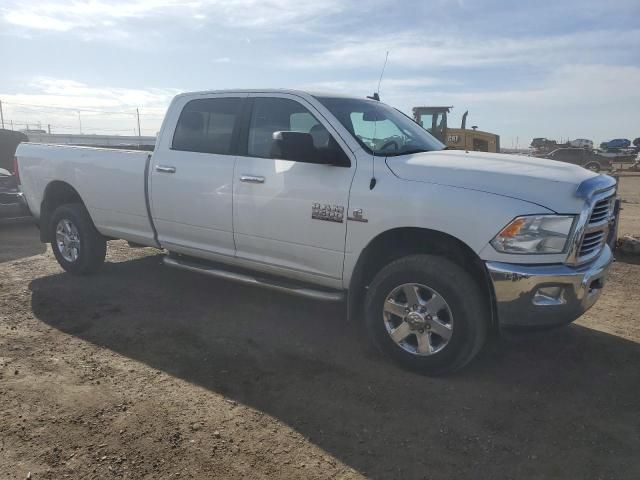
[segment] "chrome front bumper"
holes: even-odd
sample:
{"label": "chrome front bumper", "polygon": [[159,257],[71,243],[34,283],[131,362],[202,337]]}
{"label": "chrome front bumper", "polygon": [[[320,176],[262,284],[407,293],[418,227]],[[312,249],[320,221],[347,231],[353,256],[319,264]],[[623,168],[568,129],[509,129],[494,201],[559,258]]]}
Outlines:
{"label": "chrome front bumper", "polygon": [[588,264],[575,267],[564,265],[520,265],[488,261],[486,265],[492,281],[495,294],[499,325],[506,328],[517,327],[547,327],[569,323],[578,318],[592,306],[600,296],[610,267],[613,261],[613,254],[606,244],[599,256]]}

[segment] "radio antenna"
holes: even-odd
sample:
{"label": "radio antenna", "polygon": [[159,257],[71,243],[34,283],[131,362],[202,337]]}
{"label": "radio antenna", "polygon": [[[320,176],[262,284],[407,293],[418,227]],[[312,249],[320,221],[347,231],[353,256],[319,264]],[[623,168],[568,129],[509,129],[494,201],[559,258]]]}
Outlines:
{"label": "radio antenna", "polygon": [[383,66],[380,76],[377,88],[377,93],[379,98],[381,84],[386,67],[388,60],[389,55],[389,51],[387,51],[386,54],[385,60]]}
{"label": "radio antenna", "polygon": [[[373,96],[368,98],[378,101],[380,101],[380,90],[381,84],[388,60],[389,54],[389,50],[386,53],[385,59],[381,73],[379,79],[376,92],[374,92]],[[372,177],[370,181],[370,191],[376,186],[377,180],[375,176],[375,152],[372,155]],[[374,114],[374,129],[373,142],[375,142],[375,139],[377,127],[377,114]],[[375,150],[375,143],[373,147]]]}

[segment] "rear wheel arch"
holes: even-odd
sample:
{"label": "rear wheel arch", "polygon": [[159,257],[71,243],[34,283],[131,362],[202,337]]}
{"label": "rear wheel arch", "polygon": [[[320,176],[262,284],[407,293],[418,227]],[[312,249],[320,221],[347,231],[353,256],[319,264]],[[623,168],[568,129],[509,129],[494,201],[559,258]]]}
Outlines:
{"label": "rear wheel arch", "polygon": [[49,224],[53,213],[60,205],[78,203],[84,205],[82,198],[75,188],[68,183],[63,181],[55,180],[48,184],[45,189],[41,205],[39,222],[40,226],[40,238],[42,242],[52,242],[50,225]]}
{"label": "rear wheel arch", "polygon": [[355,318],[360,316],[364,298],[368,287],[378,272],[388,264],[400,258],[417,254],[426,254],[439,255],[452,261],[470,273],[481,291],[491,315],[492,325],[495,325],[495,297],[490,279],[484,263],[472,249],[465,243],[452,235],[436,230],[414,227],[405,227],[388,230],[378,235],[365,247],[359,257],[350,280],[348,300],[348,312],[350,318]]}

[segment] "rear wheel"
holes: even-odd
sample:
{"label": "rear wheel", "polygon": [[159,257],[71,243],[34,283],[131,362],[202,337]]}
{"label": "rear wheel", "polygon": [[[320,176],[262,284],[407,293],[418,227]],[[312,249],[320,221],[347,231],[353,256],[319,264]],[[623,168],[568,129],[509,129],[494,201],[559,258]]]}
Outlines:
{"label": "rear wheel", "polygon": [[488,309],[477,284],[471,275],[449,259],[431,255],[413,255],[394,261],[385,267],[377,274],[368,290],[365,302],[365,321],[371,339],[378,348],[406,367],[427,374],[437,375],[454,371],[464,366],[478,353],[485,341],[489,323]]}
{"label": "rear wheel", "polygon": [[66,204],[57,208],[52,215],[50,224],[52,240],[51,244],[53,252],[58,262],[66,271],[76,274],[88,274],[97,271],[103,263],[106,255],[106,240],[96,229],[84,205],[80,204]]}

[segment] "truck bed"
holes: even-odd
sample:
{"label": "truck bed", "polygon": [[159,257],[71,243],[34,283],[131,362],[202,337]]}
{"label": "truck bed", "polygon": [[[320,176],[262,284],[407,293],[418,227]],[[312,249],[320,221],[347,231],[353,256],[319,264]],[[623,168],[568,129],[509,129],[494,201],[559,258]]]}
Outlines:
{"label": "truck bed", "polygon": [[154,243],[153,231],[148,214],[146,192],[146,175],[150,159],[150,152],[116,149],[30,143],[19,144],[16,154],[22,187],[28,205],[34,217],[39,218],[41,205],[46,190],[55,182],[63,182],[73,187],[83,200],[98,230],[104,235],[150,245]]}

